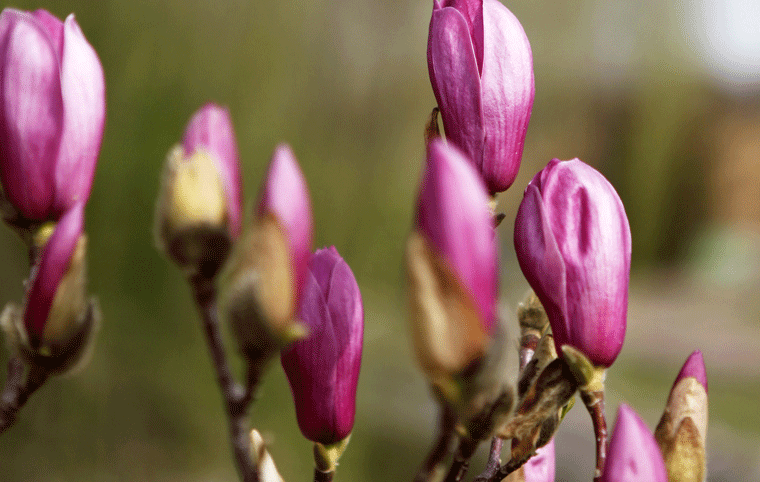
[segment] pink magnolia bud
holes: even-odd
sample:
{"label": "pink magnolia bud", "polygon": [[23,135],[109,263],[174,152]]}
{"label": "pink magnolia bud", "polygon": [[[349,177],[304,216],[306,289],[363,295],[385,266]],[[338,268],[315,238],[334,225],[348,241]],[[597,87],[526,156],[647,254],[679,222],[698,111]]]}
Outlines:
{"label": "pink magnolia bud", "polygon": [[665,409],[655,432],[655,436],[664,458],[669,480],[686,481],[701,481],[705,479],[706,471],[706,434],[708,422],[708,393],[706,372],[702,354],[698,349],[690,355],[673,384]]}
{"label": "pink magnolia bud", "polygon": [[636,412],[625,404],[621,404],[618,410],[617,418],[607,454],[606,464],[602,475],[601,482],[667,482],[667,475],[664,462],[658,446],[652,434]]}
{"label": "pink magnolia bud", "polygon": [[498,283],[498,268],[496,240],[493,228],[493,217],[488,207],[489,199],[482,181],[458,149],[435,139],[429,146],[427,164],[418,200],[416,219],[417,228],[431,244],[433,248],[449,265],[472,298],[480,313],[484,327],[491,334],[495,326]]}
{"label": "pink magnolia bud", "polygon": [[555,449],[554,438],[550,442],[542,447],[537,449],[536,453],[523,467],[525,482],[554,482],[556,466],[555,457]]}
{"label": "pink magnolia bud", "polygon": [[307,187],[303,174],[290,147],[284,144],[277,146],[271,160],[260,196],[257,215],[260,219],[269,213],[273,216],[285,232],[288,244],[296,293],[295,300],[298,300],[307,275],[309,259],[311,255],[313,226],[311,205]]}
{"label": "pink magnolia bud", "polygon": [[356,392],[362,352],[364,317],[361,295],[353,273],[334,247],[316,251],[311,260],[298,315],[308,328],[309,337],[294,343],[282,353],[282,365],[289,380],[295,403],[299,427],[306,438],[324,445],[332,445],[344,439],[350,434],[354,423]]}
{"label": "pink magnolia bud", "polygon": [[39,221],[58,218],[76,203],[85,203],[89,196],[103,133],[105,114],[105,88],[103,71],[96,52],[87,41],[72,13],[63,23],[44,9],[31,13],[5,8],[0,16],[0,175],[5,197],[24,218]]}
{"label": "pink magnolia bud", "polygon": [[492,194],[506,190],[513,182],[519,169],[527,127],[530,117],[535,91],[531,48],[524,30],[515,16],[497,0],[435,0],[430,24],[428,46],[428,64],[431,83],[440,109],[447,138],[464,151],[480,172]]}
{"label": "pink magnolia bud", "polygon": [[209,154],[217,170],[223,185],[227,208],[227,221],[232,239],[237,238],[240,233],[241,225],[242,197],[242,187],[238,152],[232,123],[227,109],[209,102],[196,112],[189,122],[184,135],[183,142],[184,156],[189,159],[196,151],[203,150]]}
{"label": "pink magnolia bud", "polygon": [[577,159],[562,162],[554,158],[528,185],[516,217],[514,237],[516,251],[521,269],[547,312],[558,352],[562,353],[561,347],[567,344],[577,348],[596,366],[610,367],[621,350],[625,334],[631,250],[630,228],[621,200],[610,183],[596,170]]}
{"label": "pink magnolia bud", "polygon": [[84,289],[84,237],[83,233],[84,215],[84,203],[79,203],[62,216],[42,251],[38,264],[32,272],[24,314],[24,323],[29,343],[34,350],[40,346],[65,342],[76,328],[76,322],[86,308],[86,293]]}

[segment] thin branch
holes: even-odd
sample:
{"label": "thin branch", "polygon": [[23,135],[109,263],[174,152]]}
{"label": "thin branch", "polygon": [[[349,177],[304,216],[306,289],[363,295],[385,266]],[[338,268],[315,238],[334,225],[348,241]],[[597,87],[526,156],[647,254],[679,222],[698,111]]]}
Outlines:
{"label": "thin branch", "polygon": [[607,432],[606,420],[604,410],[604,391],[586,391],[582,389],[580,391],[581,398],[585,405],[591,416],[596,440],[596,466],[594,482],[600,482],[606,460]]}
{"label": "thin branch", "polygon": [[0,434],[12,426],[17,419],[17,413],[25,404],[30,396],[39,388],[44,384],[48,377],[45,373],[39,370],[30,369],[27,375],[26,381],[22,382],[24,370],[24,365],[20,358],[16,357],[12,357],[8,363],[8,374],[6,380],[6,384],[0,397]]}
{"label": "thin branch", "polygon": [[439,470],[443,469],[443,461],[452,451],[452,441],[454,437],[454,432],[456,419],[452,408],[444,402],[441,406],[441,414],[438,439],[428,455],[425,461],[418,471],[414,478],[414,482],[425,482],[430,480],[433,475]]}
{"label": "thin branch", "polygon": [[249,374],[246,390],[234,380],[226,358],[216,311],[216,292],[213,280],[198,276],[189,279],[194,297],[202,318],[204,331],[219,385],[224,399],[227,417],[229,422],[230,438],[237,467],[243,482],[258,482],[259,478],[258,471],[250,456],[250,442],[245,418],[248,405],[252,397],[259,379],[259,373]]}
{"label": "thin branch", "polygon": [[481,441],[468,437],[461,440],[455,454],[454,459],[447,476],[444,482],[460,482],[467,474],[469,467],[469,462],[478,446]]}

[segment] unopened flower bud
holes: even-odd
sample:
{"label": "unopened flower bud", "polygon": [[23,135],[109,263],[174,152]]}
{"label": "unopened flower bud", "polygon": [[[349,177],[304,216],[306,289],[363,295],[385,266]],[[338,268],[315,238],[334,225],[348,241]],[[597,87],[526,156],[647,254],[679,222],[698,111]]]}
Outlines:
{"label": "unopened flower bud", "polygon": [[105,91],[103,70],[97,54],[86,40],[72,13],[63,22],[44,10],[28,12],[5,8],[0,16],[0,125],[0,176],[5,204],[3,214],[10,223],[23,228],[34,222],[58,219],[77,203],[85,204],[89,196],[103,133],[105,113]]}
{"label": "unopened flower bud", "polygon": [[522,271],[544,307],[549,318],[558,353],[562,354],[562,345],[574,346],[596,366],[609,368],[622,348],[625,334],[631,250],[631,236],[627,218],[621,201],[611,184],[597,171],[579,160],[561,161],[554,159],[528,185],[516,217],[514,239],[517,256]]}
{"label": "unopened flower bud", "polygon": [[550,442],[536,450],[536,454],[531,457],[518,471],[514,472],[507,477],[504,482],[554,482],[555,478],[556,465],[555,458],[555,449],[554,438]]}
{"label": "unopened flower bud", "polygon": [[294,399],[299,427],[307,439],[328,446],[338,443],[350,434],[354,424],[356,393],[362,351],[364,315],[360,291],[352,272],[335,247],[318,250],[312,257],[297,317],[308,327],[308,337],[294,343],[281,353],[282,366],[289,380]]}
{"label": "unopened flower bud", "polygon": [[172,148],[166,162],[156,214],[156,232],[158,243],[171,258],[191,275],[198,274],[206,278],[212,278],[227,257],[231,244],[239,234],[241,219],[241,188],[238,156],[230,119],[226,110],[212,104],[207,104],[194,115],[187,127],[182,145]]}
{"label": "unopened flower bud", "polygon": [[601,482],[668,482],[667,475],[662,455],[652,434],[636,412],[624,403],[619,406],[617,417],[607,453],[607,458]]}
{"label": "unopened flower bud", "polygon": [[277,350],[306,335],[305,326],[297,321],[295,315],[311,252],[312,238],[312,215],[305,179],[289,147],[283,145],[277,148],[269,166],[254,220],[236,243],[228,261],[223,275],[220,308],[227,318],[243,352],[250,359],[267,358]]}
{"label": "unopened flower bud", "polygon": [[686,361],[671,390],[665,410],[655,432],[656,438],[664,457],[670,482],[702,482],[706,475],[706,463],[705,446],[708,416],[708,391],[705,367],[701,351],[694,351]]}
{"label": "unopened flower bud", "polygon": [[506,190],[513,182],[519,169],[526,132],[531,113],[535,91],[531,48],[524,30],[515,16],[499,0],[434,0],[428,43],[428,64],[431,83],[440,109],[447,138],[464,152],[480,173],[491,194]]}
{"label": "unopened flower bud", "polygon": [[38,263],[33,269],[22,315],[17,307],[10,305],[3,314],[3,326],[10,332],[17,349],[30,363],[52,371],[62,371],[76,363],[86,351],[97,315],[95,306],[87,299],[86,286],[86,237],[83,233],[83,213],[84,205],[80,202],[62,217],[42,250]]}
{"label": "unopened flower bud", "polygon": [[407,243],[406,261],[412,312],[413,336],[418,359],[429,378],[436,383],[461,373],[485,355],[496,327],[497,265],[497,250],[492,216],[488,207],[489,198],[484,185],[472,166],[456,148],[438,139],[431,142],[428,149],[428,159],[418,198],[415,229]]}

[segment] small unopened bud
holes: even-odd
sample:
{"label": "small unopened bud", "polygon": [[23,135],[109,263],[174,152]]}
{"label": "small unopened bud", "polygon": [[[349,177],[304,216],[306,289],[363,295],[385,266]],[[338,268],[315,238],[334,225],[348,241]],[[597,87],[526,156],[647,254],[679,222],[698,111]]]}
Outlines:
{"label": "small unopened bud", "polygon": [[708,413],[708,393],[704,362],[700,351],[694,351],[686,361],[673,386],[664,412],[655,432],[655,437],[663,454],[670,481],[681,482],[702,482],[706,475],[706,462],[705,447]]}
{"label": "small unopened bud", "polygon": [[309,198],[304,177],[289,146],[281,145],[275,151],[270,164],[252,225],[248,227],[241,238],[235,245],[222,277],[220,311],[225,314],[245,356],[252,362],[267,359],[278,350],[305,336],[306,328],[295,317],[311,254],[312,236],[312,218]]}
{"label": "small unopened bud", "polygon": [[191,275],[199,274],[205,278],[212,278],[226,259],[230,246],[240,231],[241,193],[238,155],[228,111],[209,103],[195,114],[187,127],[183,144],[173,147],[167,158],[156,213],[156,236],[158,244],[168,256]]}
{"label": "small unopened bud", "polygon": [[15,348],[29,363],[53,372],[64,371],[77,363],[87,351],[98,316],[96,305],[86,297],[86,236],[82,233],[84,205],[80,203],[63,216],[42,249],[38,264],[33,267],[25,303],[23,309],[9,303],[2,315],[2,324]]}

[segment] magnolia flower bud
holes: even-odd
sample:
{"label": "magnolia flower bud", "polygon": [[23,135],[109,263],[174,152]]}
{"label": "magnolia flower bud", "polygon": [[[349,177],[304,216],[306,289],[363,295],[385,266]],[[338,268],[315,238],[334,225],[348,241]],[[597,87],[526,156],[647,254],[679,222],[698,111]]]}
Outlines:
{"label": "magnolia flower bud", "polygon": [[465,157],[455,148],[435,139],[428,147],[428,159],[418,199],[415,229],[408,242],[406,260],[412,311],[412,323],[415,346],[419,362],[432,381],[441,380],[460,373],[485,354],[496,325],[497,279],[497,249],[492,216],[488,207],[488,196],[482,181]]}
{"label": "magnolia flower bud", "polygon": [[250,359],[266,358],[277,350],[306,335],[304,326],[296,322],[295,314],[306,275],[312,242],[312,213],[305,179],[289,146],[281,145],[275,151],[263,186],[254,221],[235,244],[223,276],[220,307],[227,317],[245,355]]}
{"label": "magnolia flower bud", "polygon": [[156,235],[158,243],[171,258],[191,274],[200,274],[206,278],[212,278],[226,258],[232,243],[239,234],[241,221],[241,188],[239,163],[232,125],[227,110],[208,103],[194,115],[187,126],[182,145],[173,147],[167,158],[156,214]]}
{"label": "magnolia flower bud", "polygon": [[312,256],[297,317],[305,323],[309,333],[308,337],[294,343],[281,353],[282,366],[288,378],[293,395],[299,427],[306,438],[325,446],[334,445],[349,436],[354,424],[356,393],[362,351],[364,316],[361,295],[353,273],[334,247],[319,250]]}
{"label": "magnolia flower bud", "polygon": [[62,216],[41,252],[38,264],[33,267],[22,315],[17,307],[10,305],[3,314],[3,325],[18,350],[30,363],[52,371],[61,371],[75,364],[86,350],[95,321],[95,306],[87,299],[85,258],[86,250],[86,237],[83,233],[84,204],[79,203]]}
{"label": "magnolia flower bud", "polygon": [[430,80],[440,109],[447,138],[465,152],[480,173],[492,194],[506,190],[513,182],[519,169],[527,127],[530,117],[535,91],[531,48],[524,31],[516,17],[497,0],[435,0],[430,24],[427,54]]}
{"label": "magnolia flower bud", "polygon": [[628,405],[621,404],[618,410],[617,418],[607,454],[607,459],[602,476],[601,482],[667,482],[668,480],[662,456],[654,438],[644,422],[640,418]]}
{"label": "magnolia flower bud", "polygon": [[665,410],[655,432],[655,436],[663,454],[670,481],[687,482],[702,482],[706,476],[706,463],[705,446],[708,415],[708,388],[704,362],[701,351],[695,351],[689,356],[672,387]]}
{"label": "magnolia flower bud", "polygon": [[89,196],[103,133],[105,113],[105,91],[103,71],[96,52],[87,41],[72,13],[62,22],[43,9],[31,13],[6,8],[0,16],[0,173],[6,205],[4,215],[10,223],[23,227],[32,222],[58,219],[77,203],[85,204]]}
{"label": "magnolia flower bud", "polygon": [[550,442],[536,450],[536,454],[534,455],[518,470],[509,475],[504,482],[554,482],[555,478],[556,465],[555,458],[555,446],[553,437]]}
{"label": "magnolia flower bud", "polygon": [[631,250],[630,228],[622,203],[611,184],[597,171],[577,159],[562,162],[554,158],[527,186],[515,223],[514,241],[520,267],[545,309],[549,318],[558,353],[563,345],[570,345],[576,348],[596,366],[610,367],[621,350],[625,334]]}

